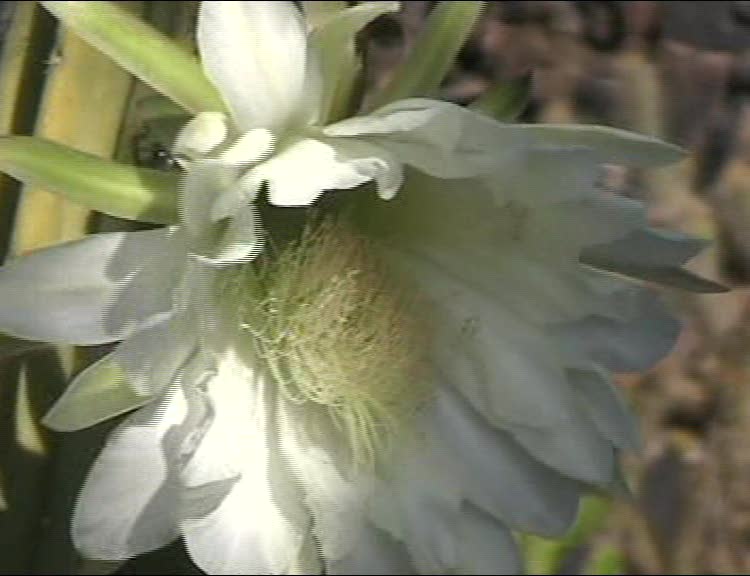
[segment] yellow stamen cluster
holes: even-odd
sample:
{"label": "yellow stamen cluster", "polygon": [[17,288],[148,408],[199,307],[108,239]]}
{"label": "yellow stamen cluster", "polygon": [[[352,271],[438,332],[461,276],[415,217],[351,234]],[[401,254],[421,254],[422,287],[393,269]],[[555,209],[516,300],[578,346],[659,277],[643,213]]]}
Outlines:
{"label": "yellow stamen cluster", "polygon": [[306,230],[299,241],[276,258],[254,267],[242,280],[251,291],[241,301],[241,317],[244,329],[252,335],[257,351],[288,400],[300,403],[313,403],[326,408],[337,426],[347,437],[356,464],[373,465],[378,454],[389,449],[396,434],[400,433],[429,396],[431,385],[424,371],[424,316],[419,314],[416,298],[386,272],[369,242],[343,225],[325,221]]}

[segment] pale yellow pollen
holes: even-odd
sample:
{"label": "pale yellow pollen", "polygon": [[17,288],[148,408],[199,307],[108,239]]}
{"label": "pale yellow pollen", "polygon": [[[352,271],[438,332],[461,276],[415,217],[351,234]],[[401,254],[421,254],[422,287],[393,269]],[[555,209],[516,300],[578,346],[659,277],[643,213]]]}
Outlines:
{"label": "pale yellow pollen", "polygon": [[389,449],[395,436],[403,431],[430,395],[431,385],[424,368],[425,320],[415,295],[388,273],[369,242],[343,225],[326,221],[306,230],[299,242],[284,251],[275,259],[248,269],[241,281],[247,293],[241,300],[242,327],[250,334],[259,355],[265,362],[272,376],[288,399],[298,403],[313,403],[326,408],[337,426],[346,437],[356,464],[372,465],[379,454]]}

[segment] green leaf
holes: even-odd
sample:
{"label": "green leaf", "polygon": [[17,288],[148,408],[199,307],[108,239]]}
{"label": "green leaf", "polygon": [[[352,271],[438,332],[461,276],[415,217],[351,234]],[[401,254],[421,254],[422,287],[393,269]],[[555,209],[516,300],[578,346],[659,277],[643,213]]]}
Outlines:
{"label": "green leaf", "polygon": [[25,183],[40,186],[62,195],[72,201],[113,216],[156,223],[176,223],[177,217],[178,175],[170,173],[118,163],[85,153],[51,141],[25,136],[0,136],[0,170]]}
{"label": "green leaf", "polygon": [[531,74],[517,80],[505,82],[494,86],[468,107],[473,110],[484,113],[499,121],[508,122],[516,120],[524,110],[529,100],[531,88]]}
{"label": "green leaf", "polygon": [[310,34],[311,42],[319,52],[324,91],[323,101],[321,106],[326,124],[346,117],[350,97],[357,76],[361,70],[361,63],[355,48],[355,36],[365,26],[380,15],[399,10],[399,2],[379,1],[375,2],[366,2],[328,15]]}
{"label": "green leaf", "polygon": [[374,100],[372,107],[377,108],[396,100],[412,97],[431,95],[436,91],[451,68],[461,48],[470,35],[485,4],[483,1],[444,1],[432,10],[426,22],[424,31],[418,39],[409,55],[395,72],[392,80]]}
{"label": "green leaf", "polygon": [[192,113],[204,111],[224,111],[225,107],[220,95],[204,74],[198,59],[181,46],[142,20],[112,2],[92,1],[43,1],[43,5],[58,18],[88,42],[113,59],[121,66],[150,86],[167,96]]}

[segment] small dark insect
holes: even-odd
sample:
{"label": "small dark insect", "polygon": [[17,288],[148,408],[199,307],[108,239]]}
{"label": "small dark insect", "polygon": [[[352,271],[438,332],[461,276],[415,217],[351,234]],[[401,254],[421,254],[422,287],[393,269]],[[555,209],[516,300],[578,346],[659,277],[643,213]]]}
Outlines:
{"label": "small dark insect", "polygon": [[133,138],[132,143],[132,155],[135,163],[140,166],[165,171],[174,171],[179,169],[176,159],[169,150],[168,146],[152,135],[148,126],[144,126]]}

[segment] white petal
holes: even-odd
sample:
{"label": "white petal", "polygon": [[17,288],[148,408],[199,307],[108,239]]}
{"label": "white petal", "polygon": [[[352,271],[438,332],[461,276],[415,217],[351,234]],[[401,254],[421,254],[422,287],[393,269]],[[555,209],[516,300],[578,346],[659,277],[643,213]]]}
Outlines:
{"label": "white petal", "polygon": [[180,183],[181,188],[178,207],[180,214],[180,220],[193,239],[193,244],[201,245],[211,245],[216,240],[217,232],[213,225],[215,220],[211,218],[211,207],[218,197],[225,193],[233,193],[239,172],[235,167],[216,160],[202,160],[191,163]]}
{"label": "white petal", "polygon": [[632,311],[632,316],[624,319],[600,316],[592,316],[573,322],[550,327],[550,334],[558,338],[560,348],[567,351],[569,365],[586,368],[594,361],[616,372],[644,371],[668,354],[674,345],[680,330],[679,322],[672,316],[656,296],[644,289],[634,288],[632,290],[615,295],[612,299],[618,298],[626,301]]}
{"label": "white petal", "polygon": [[279,1],[254,2],[214,1],[202,3],[198,23],[198,43],[204,70],[220,91],[242,131],[257,128],[279,129],[286,125],[299,109],[304,98],[315,97],[305,93],[305,74],[307,58],[307,43],[302,15],[291,2]]}
{"label": "white petal", "polygon": [[527,137],[542,145],[561,146],[585,146],[595,154],[599,162],[647,168],[672,163],[684,157],[684,151],[678,147],[649,136],[610,127],[590,125],[548,125],[538,124],[536,125],[516,125],[517,130],[524,132]]}
{"label": "white petal", "polygon": [[640,446],[640,437],[637,423],[633,415],[626,405],[619,390],[613,383],[607,373],[601,370],[591,370],[587,371],[571,370],[568,374],[573,389],[578,395],[587,414],[604,436],[618,448],[625,449],[638,450]]}
{"label": "white petal", "polygon": [[517,161],[503,168],[493,180],[493,186],[496,190],[496,199],[504,201],[513,200],[528,206],[536,206],[583,199],[590,196],[595,184],[601,173],[601,169],[590,149],[580,147],[560,148],[545,146],[521,151],[517,155]]}
{"label": "white petal", "polygon": [[521,574],[523,567],[520,553],[510,530],[496,520],[472,506],[464,506],[460,519],[459,537],[461,545],[459,570],[459,574],[485,575]]}
{"label": "white petal", "polygon": [[[513,424],[509,430],[520,444],[536,459],[568,476],[588,483],[605,486],[611,483],[615,470],[615,454],[612,446],[599,432],[597,428],[582,410],[577,415],[564,422],[548,428],[541,428],[534,426],[525,427]],[[569,407],[565,412],[575,414],[575,407]]]}
{"label": "white petal", "polygon": [[329,564],[326,573],[334,575],[360,574],[364,575],[403,574],[416,574],[405,547],[386,533],[368,524],[364,527],[356,544],[352,551],[345,557]]}
{"label": "white petal", "polygon": [[455,569],[458,564],[460,544],[457,537],[457,523],[461,505],[461,488],[453,471],[453,466],[433,443],[438,439],[426,437],[416,442],[405,440],[394,460],[393,469],[388,471],[381,486],[382,493],[373,501],[373,506],[385,506],[387,510],[373,510],[370,517],[378,526],[405,544],[419,573],[444,573]]}
{"label": "white petal", "polygon": [[0,310],[0,331],[21,338],[85,345],[99,344],[121,339],[140,327],[155,321],[169,312],[172,305],[172,290],[185,259],[173,256],[179,250],[174,229],[165,228],[150,231],[91,235],[81,240],[40,250],[11,261],[0,269],[0,299],[4,304]]}
{"label": "white petal", "polygon": [[183,518],[182,529],[190,556],[201,569],[211,574],[283,573],[296,563],[303,547],[309,519],[301,505],[301,495],[289,471],[285,469],[278,452],[278,434],[271,397],[273,391],[261,378],[235,359],[227,358],[219,365],[219,372],[207,382],[214,418],[200,444],[183,471],[183,482],[192,489],[211,482],[237,477],[221,502],[207,516]]}
{"label": "white petal", "polygon": [[315,201],[324,191],[349,189],[374,179],[382,183],[381,194],[388,195],[400,184],[400,175],[391,156],[374,146],[358,145],[354,143],[344,143],[340,146],[335,140],[326,141],[311,139],[304,139],[296,142],[253,170],[245,177],[242,186],[256,191],[263,182],[267,182],[270,203],[281,206],[306,206]]}
{"label": "white petal", "polygon": [[496,155],[495,148],[476,146],[462,146],[461,137],[465,130],[466,112],[459,107],[448,103],[428,100],[402,100],[375,111],[371,115],[347,119],[324,128],[324,134],[341,138],[355,137],[382,146],[401,162],[413,166],[424,173],[442,178],[464,178],[488,172]]}
{"label": "white petal", "polygon": [[89,473],[77,503],[73,520],[72,537],[76,546],[85,556],[96,559],[121,560],[156,549],[169,543],[178,536],[178,517],[180,492],[175,457],[182,434],[180,428],[188,413],[188,404],[179,387],[175,387],[159,401],[142,408],[126,420],[113,432]]}
{"label": "white petal", "polygon": [[340,430],[333,428],[329,413],[309,406],[295,406],[285,401],[279,407],[281,447],[289,467],[304,490],[305,502],[313,517],[315,537],[324,559],[328,562],[336,561],[344,557],[355,547],[355,543],[363,537],[360,533],[363,527],[364,509],[372,488],[372,479],[362,474],[356,474],[348,452],[348,445]]}
{"label": "white petal", "polygon": [[435,406],[434,421],[450,460],[454,462],[458,480],[466,497],[476,505],[493,514],[515,529],[551,536],[562,534],[574,521],[578,507],[579,487],[575,482],[562,476],[533,459],[506,433],[491,427],[452,390],[441,386]]}
{"label": "white petal", "polygon": [[726,288],[714,282],[699,277],[679,267],[706,246],[707,242],[697,238],[661,230],[643,228],[635,230],[626,236],[608,243],[587,247],[581,255],[581,261],[592,266],[640,279],[659,283],[697,292],[709,293],[726,291]]}
{"label": "white petal", "polygon": [[174,154],[181,154],[190,158],[204,156],[224,142],[228,133],[227,120],[225,114],[218,112],[202,112],[197,115],[184,126],[177,136],[173,145]]}
{"label": "white petal", "polygon": [[258,162],[270,154],[273,150],[276,140],[274,134],[268,130],[263,128],[256,128],[248,131],[241,136],[225,151],[218,157],[222,163],[239,165],[246,164],[250,164]]}
{"label": "white petal", "polygon": [[438,268],[425,257],[410,257],[402,255],[403,269],[415,272],[424,293],[430,297],[434,307],[434,324],[432,360],[444,379],[459,388],[464,396],[494,423],[514,422],[519,424],[535,426],[550,426],[566,417],[560,407],[565,406],[570,392],[565,387],[565,375],[554,345],[542,327],[536,326],[519,317],[512,311],[499,306],[492,296],[466,282],[448,269]]}
{"label": "white petal", "polygon": [[220,266],[253,260],[263,250],[265,237],[257,210],[254,204],[249,204],[240,208],[233,217],[216,224],[215,226],[224,228],[217,240],[216,244],[208,250],[196,255],[204,262],[211,265]]}

